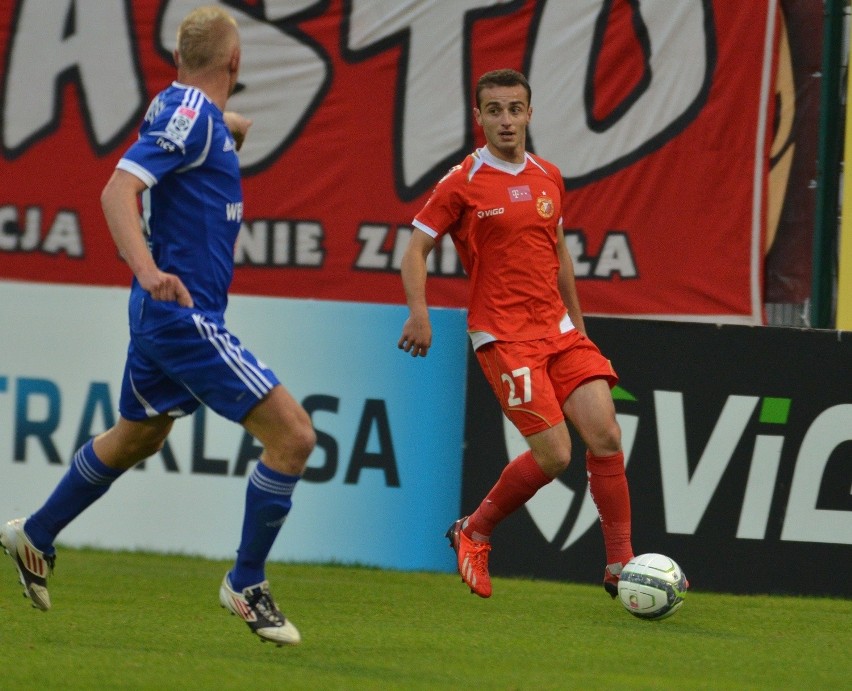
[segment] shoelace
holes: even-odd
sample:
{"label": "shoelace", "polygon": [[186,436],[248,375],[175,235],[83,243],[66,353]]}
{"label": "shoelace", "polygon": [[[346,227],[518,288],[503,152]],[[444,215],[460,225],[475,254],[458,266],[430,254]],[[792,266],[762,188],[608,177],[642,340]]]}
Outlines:
{"label": "shoelace", "polygon": [[484,542],[474,542],[469,552],[471,562],[475,570],[482,572],[487,572],[487,556],[491,549],[491,544]]}
{"label": "shoelace", "polygon": [[267,620],[275,626],[284,626],[284,617],[278,609],[273,600],[270,592],[266,588],[262,588],[255,591],[248,600],[249,606],[256,610]]}

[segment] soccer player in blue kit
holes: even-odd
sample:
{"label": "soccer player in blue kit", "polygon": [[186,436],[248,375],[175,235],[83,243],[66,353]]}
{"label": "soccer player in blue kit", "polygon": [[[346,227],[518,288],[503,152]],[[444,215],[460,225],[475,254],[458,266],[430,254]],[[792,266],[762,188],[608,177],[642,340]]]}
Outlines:
{"label": "soccer player in blue kit", "polygon": [[[233,269],[233,250],[241,222],[243,201],[237,150],[251,122],[224,107],[236,84],[240,65],[240,40],[235,20],[222,9],[212,6],[195,9],[181,22],[175,56],[178,80],[154,98],[141,125],[138,139],[124,154],[102,193],[101,203],[112,237],[134,275],[129,302],[130,339],[121,390],[118,421],[113,427],[84,444],[44,505],[27,518],[13,519],[0,528],[0,541],[16,565],[25,593],[39,610],[51,608],[46,579],[55,562],[54,540],[62,529],[108,490],[114,481],[140,461],[160,451],[176,418],[191,414],[202,404],[244,427],[264,448],[248,479],[241,540],[234,567],[226,573],[220,588],[220,604],[241,618],[258,637],[281,645],[300,643],[300,633],[277,607],[265,576],[265,561],[291,506],[291,495],[317,439],[308,414],[280,383],[276,375],[225,329],[224,316]],[[140,231],[138,197],[141,193],[145,235]]]}

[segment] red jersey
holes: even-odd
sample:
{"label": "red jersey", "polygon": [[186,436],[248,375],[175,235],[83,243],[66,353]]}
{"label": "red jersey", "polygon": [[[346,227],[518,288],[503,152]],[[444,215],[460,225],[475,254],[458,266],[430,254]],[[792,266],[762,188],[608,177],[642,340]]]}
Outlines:
{"label": "red jersey", "polygon": [[556,166],[527,152],[525,163],[513,164],[497,159],[484,147],[470,155],[439,182],[427,203],[414,219],[413,225],[436,239],[449,232],[471,284],[467,324],[470,332],[485,332],[485,339],[473,337],[475,347],[490,340],[523,341],[553,336],[572,328],[557,282],[559,266],[556,231],[561,222],[561,211],[565,189],[561,174]]}

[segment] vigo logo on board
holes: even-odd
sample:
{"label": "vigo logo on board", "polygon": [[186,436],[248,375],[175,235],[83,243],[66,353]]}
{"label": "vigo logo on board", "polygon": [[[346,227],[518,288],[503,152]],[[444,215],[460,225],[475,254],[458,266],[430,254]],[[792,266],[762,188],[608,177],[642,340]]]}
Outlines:
{"label": "vigo logo on board", "polygon": [[[729,395],[719,413],[715,423],[696,463],[690,463],[687,451],[688,428],[681,391],[653,391],[654,411],[666,531],[671,534],[694,535],[706,512],[726,470],[735,458],[735,450],[746,437],[749,424],[757,413],[760,423],[777,426],[781,432],[788,419],[791,400],[787,398]],[[816,416],[799,442],[792,479],[786,499],[781,540],[835,544],[852,544],[852,511],[819,507],[820,488],[829,462],[838,448],[852,441],[852,403],[831,406]],[[783,449],[796,441],[779,434],[760,434],[754,436],[750,460],[736,455],[736,462],[749,462],[749,469],[741,500],[736,535],[737,539],[765,540],[775,493],[787,490],[777,484]],[[551,543],[562,530],[578,494],[558,479],[543,488],[526,504],[526,508],[541,534]],[[600,520],[587,485],[579,512],[559,550],[566,550]],[[632,454],[640,417],[618,413],[617,418],[622,430],[622,444],[627,466]],[[524,439],[504,416],[503,421],[505,443],[509,461],[528,448]]]}

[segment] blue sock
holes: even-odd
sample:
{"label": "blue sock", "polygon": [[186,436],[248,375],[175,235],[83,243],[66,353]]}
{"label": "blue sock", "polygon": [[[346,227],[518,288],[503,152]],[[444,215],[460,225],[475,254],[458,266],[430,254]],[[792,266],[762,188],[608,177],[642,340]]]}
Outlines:
{"label": "blue sock", "polygon": [[113,481],[125,471],[108,467],[98,459],[93,449],[93,441],[89,440],[76,453],[69,468],[43,506],[27,519],[25,525],[25,532],[35,547],[47,554],[54,554],[53,542],[60,531],[109,489]]}
{"label": "blue sock", "polygon": [[241,541],[238,550],[236,563],[230,574],[231,587],[239,593],[246,587],[253,586],[265,580],[265,565],[267,557],[291,507],[291,497],[299,476],[288,475],[277,472],[258,462],[249,477],[246,499]]}

